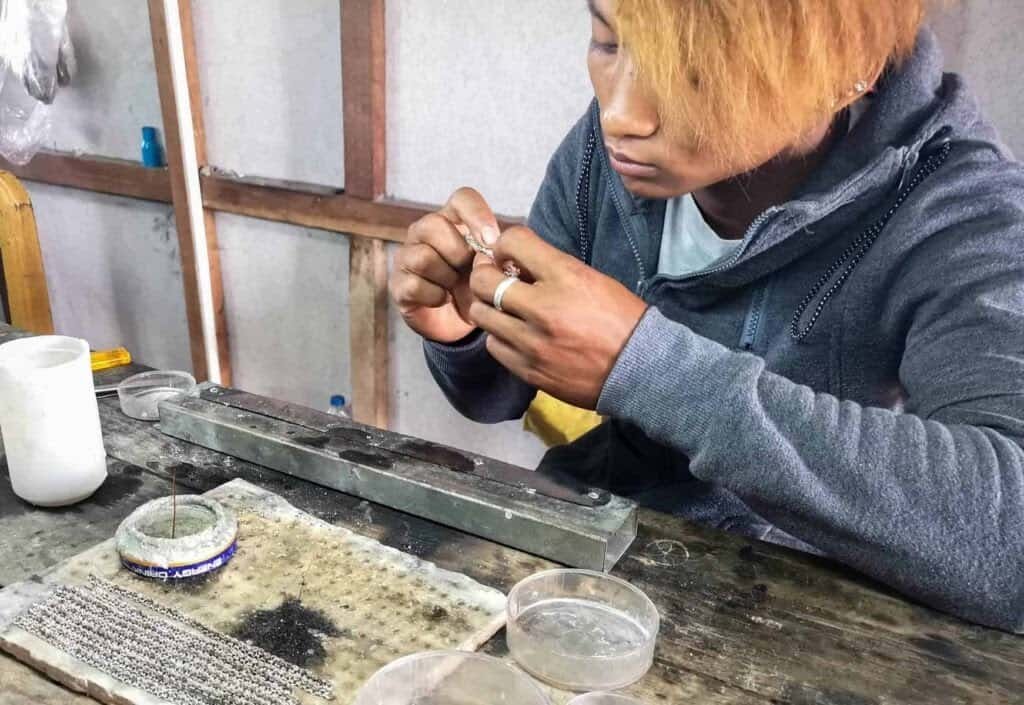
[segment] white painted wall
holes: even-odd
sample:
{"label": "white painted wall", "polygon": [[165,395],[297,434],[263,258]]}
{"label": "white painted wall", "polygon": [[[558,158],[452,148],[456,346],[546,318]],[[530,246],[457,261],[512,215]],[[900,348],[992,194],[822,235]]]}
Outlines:
{"label": "white painted wall", "polygon": [[571,126],[583,114],[592,96],[584,62],[589,38],[589,18],[584,0],[518,0],[514,2],[480,2],[476,0],[393,0],[387,3],[388,192],[403,199],[440,204],[459,186],[472,185],[480,191],[498,213],[525,215],[540,184],[548,159]]}
{"label": "white painted wall", "polygon": [[[584,64],[589,25],[583,0],[502,0],[388,0],[388,192],[402,198],[439,204],[457,185],[477,186],[499,212],[518,216],[526,213],[552,151],[591,99]],[[209,152],[215,165],[249,174],[338,185],[343,183],[338,0],[193,0]],[[332,392],[349,392],[347,296],[347,241],[334,234],[222,214],[217,217],[234,372],[239,386],[319,408]],[[167,206],[32,185],[58,329],[86,337],[97,346],[127,344],[140,359],[159,366],[188,367],[188,348],[173,222]],[[74,87],[58,97],[56,147],[136,159],[140,125],[160,123],[145,5],[141,0],[78,1],[72,3],[72,27],[82,69]],[[1024,127],[1017,117],[1024,99],[1014,79],[1024,68],[1012,36],[1024,17],[1024,4],[987,0],[963,0],[942,18],[940,33],[953,67],[962,70],[1013,148],[1024,154]],[[543,448],[515,422],[484,429],[457,416],[429,378],[417,340],[392,311],[392,420],[396,430],[532,466]]]}
{"label": "white painted wall", "polygon": [[70,1],[69,5],[69,26],[75,46],[79,72],[71,85],[60,89],[54,103],[52,148],[136,160],[140,158],[141,126],[162,126],[147,7],[141,0]]}
{"label": "white painted wall", "polygon": [[244,174],[339,186],[343,186],[343,143],[340,53],[340,0],[194,0],[192,5],[209,159],[217,166]]}
{"label": "white painted wall", "polygon": [[227,214],[218,214],[216,218],[220,247],[235,387],[326,410],[330,395],[350,390],[347,292],[348,288],[348,239],[338,234]]}
{"label": "white painted wall", "polygon": [[1024,122],[1021,118],[1021,112],[1024,107],[1024,86],[1020,81],[1024,60],[1020,50],[1020,29],[1024,24],[1024,2],[1000,0],[962,0],[948,8],[936,23],[946,56],[948,69],[962,73],[985,109],[988,117],[998,128],[1003,139],[1018,156],[1024,155]]}
{"label": "white painted wall", "polygon": [[[190,369],[190,361],[176,232],[170,206],[49,186],[26,183],[36,216],[56,331],[85,338],[95,349],[126,345],[136,358],[161,367]],[[54,103],[51,148],[129,159],[139,159],[142,125],[162,127],[146,4],[137,0],[69,2],[69,24],[76,47],[79,71],[73,84],[60,90]]]}
{"label": "white painted wall", "polygon": [[35,212],[55,327],[59,333],[85,338],[95,350],[125,345],[137,359],[153,366],[176,369],[191,369],[177,236],[171,209],[166,205],[31,183],[27,184]]}

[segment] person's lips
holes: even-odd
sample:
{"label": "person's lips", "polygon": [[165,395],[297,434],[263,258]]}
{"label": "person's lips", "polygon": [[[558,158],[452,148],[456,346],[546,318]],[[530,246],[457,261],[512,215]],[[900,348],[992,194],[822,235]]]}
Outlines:
{"label": "person's lips", "polygon": [[621,175],[638,178],[649,178],[655,176],[658,172],[658,168],[652,164],[638,161],[619,151],[607,145],[610,163],[613,169]]}

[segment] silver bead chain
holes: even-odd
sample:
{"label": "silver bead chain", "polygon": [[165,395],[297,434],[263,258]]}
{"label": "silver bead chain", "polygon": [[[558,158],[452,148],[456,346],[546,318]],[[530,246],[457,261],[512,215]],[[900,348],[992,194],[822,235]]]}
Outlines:
{"label": "silver bead chain", "polygon": [[15,618],[14,625],[46,641],[58,649],[128,685],[178,705],[297,705],[291,694],[297,688],[325,700],[333,697],[333,684],[254,645],[223,635],[167,606],[93,575],[86,584],[79,586],[62,586]]}

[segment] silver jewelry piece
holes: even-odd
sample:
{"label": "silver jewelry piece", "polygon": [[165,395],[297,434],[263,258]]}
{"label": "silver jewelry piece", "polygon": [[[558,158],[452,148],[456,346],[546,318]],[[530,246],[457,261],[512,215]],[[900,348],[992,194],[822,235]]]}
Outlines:
{"label": "silver jewelry piece", "polygon": [[132,687],[137,688],[176,705],[296,705],[292,692],[296,688],[322,698],[332,698],[332,684],[251,644],[223,635],[167,606],[93,575],[85,586],[61,586],[17,617],[13,624],[50,643],[54,647]]}
{"label": "silver jewelry piece", "polygon": [[502,301],[508,289],[515,283],[519,281],[518,277],[508,276],[499,283],[494,292],[493,299],[493,307],[499,311],[503,311],[502,305]]}
{"label": "silver jewelry piece", "polygon": [[[463,237],[467,244],[476,252],[484,255],[493,261],[495,258],[493,249],[486,246],[477,241],[471,234],[463,234]],[[503,268],[503,272],[506,276],[518,278],[522,271],[512,262],[506,262]]]}
{"label": "silver jewelry piece", "polygon": [[855,83],[854,88],[855,93],[862,93],[866,91],[868,87],[865,81],[861,80]]}

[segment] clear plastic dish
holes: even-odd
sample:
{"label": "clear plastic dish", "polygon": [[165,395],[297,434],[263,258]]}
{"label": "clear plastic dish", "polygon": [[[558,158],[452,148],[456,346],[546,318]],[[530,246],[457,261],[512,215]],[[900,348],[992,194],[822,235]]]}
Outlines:
{"label": "clear plastic dish", "polygon": [[570,700],[566,705],[643,705],[645,704],[641,701],[631,697],[614,693],[602,692],[592,692],[577,696]]}
{"label": "clear plastic dish", "polygon": [[118,394],[122,411],[130,417],[142,420],[159,420],[158,404],[162,401],[176,396],[193,393],[197,383],[192,375],[181,371],[151,371],[137,374],[127,378],[118,385]]}
{"label": "clear plastic dish", "polygon": [[643,592],[623,580],[601,573],[583,570],[553,570],[536,574],[518,583],[508,595],[507,641],[510,652],[521,667],[534,676],[559,688],[577,691],[607,691],[619,689],[640,679],[651,666],[660,620],[656,607]]}
{"label": "clear plastic dish", "polygon": [[434,651],[415,654],[398,659],[379,670],[365,683],[356,695],[353,705],[492,705],[499,702],[508,705],[550,705],[549,701],[537,685],[529,677],[496,658],[469,652],[453,651]]}

